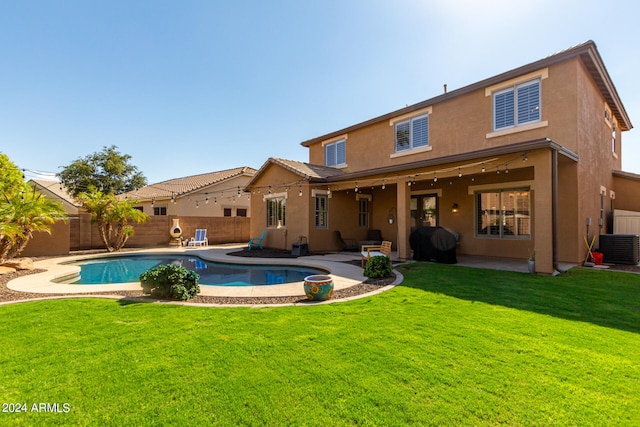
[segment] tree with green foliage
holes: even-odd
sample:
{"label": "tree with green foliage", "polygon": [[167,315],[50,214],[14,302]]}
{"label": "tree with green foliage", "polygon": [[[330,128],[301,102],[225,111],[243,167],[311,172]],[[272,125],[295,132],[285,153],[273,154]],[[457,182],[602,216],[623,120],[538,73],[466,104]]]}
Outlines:
{"label": "tree with green foliage", "polygon": [[44,232],[51,233],[51,225],[57,221],[66,219],[66,214],[61,204],[46,198],[37,192],[23,180],[22,173],[12,161],[4,154],[0,154],[0,264],[20,254],[32,238],[34,232]]}
{"label": "tree with green foliage", "polygon": [[104,146],[102,151],[91,154],[83,158],[79,158],[63,168],[61,172],[57,174],[69,193],[75,197],[91,188],[95,188],[104,194],[120,194],[144,187],[147,183],[146,177],[139,171],[137,167],[130,164],[131,156],[117,151],[117,146],[113,145],[109,147]]}
{"label": "tree with green foliage", "polygon": [[134,233],[134,229],[128,222],[142,223],[148,221],[148,215],[134,208],[136,201],[116,197],[114,194],[106,194],[92,187],[88,192],[79,193],[77,197],[87,211],[91,216],[92,222],[98,225],[100,236],[108,251],[111,252],[120,250]]}

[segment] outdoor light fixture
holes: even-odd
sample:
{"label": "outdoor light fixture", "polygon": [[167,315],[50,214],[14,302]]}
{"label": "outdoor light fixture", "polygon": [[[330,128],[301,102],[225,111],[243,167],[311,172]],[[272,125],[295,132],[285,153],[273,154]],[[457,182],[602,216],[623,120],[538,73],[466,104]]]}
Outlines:
{"label": "outdoor light fixture", "polygon": [[395,221],[395,208],[393,207],[389,209],[387,219],[389,224],[392,225]]}
{"label": "outdoor light fixture", "polygon": [[459,209],[459,207],[457,203],[453,203],[452,208],[452,213],[458,213]]}

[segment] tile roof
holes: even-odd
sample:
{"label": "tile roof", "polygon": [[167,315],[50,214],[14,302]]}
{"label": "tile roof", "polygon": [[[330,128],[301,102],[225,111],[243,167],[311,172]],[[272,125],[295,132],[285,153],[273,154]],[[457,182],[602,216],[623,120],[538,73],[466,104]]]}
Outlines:
{"label": "tile roof", "polygon": [[340,169],[298,161],[279,158],[270,158],[271,161],[307,179],[325,179],[329,177],[338,176],[344,173],[342,169]]}
{"label": "tile roof", "polygon": [[179,197],[212,185],[220,183],[233,178],[245,175],[252,176],[256,174],[257,170],[247,166],[225,170],[184,177],[172,179],[157,183],[151,184],[137,190],[126,193],[122,196],[130,196],[139,199],[164,198]]}
{"label": "tile roof", "polygon": [[272,157],[267,160],[257,172],[245,188],[251,187],[259,176],[262,175],[267,168],[273,164],[288,170],[304,179],[311,181],[323,181],[328,178],[343,175],[344,171],[340,169],[293,160]]}
{"label": "tile roof", "polygon": [[36,183],[36,190],[44,189],[53,195],[76,207],[80,207],[81,203],[75,199],[73,197],[59,181],[52,181],[37,179],[31,179],[30,182]]}

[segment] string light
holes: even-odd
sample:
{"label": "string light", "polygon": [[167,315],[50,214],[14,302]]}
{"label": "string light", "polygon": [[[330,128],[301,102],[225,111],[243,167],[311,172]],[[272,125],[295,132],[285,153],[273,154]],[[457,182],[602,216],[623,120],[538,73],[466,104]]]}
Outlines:
{"label": "string light", "polygon": [[205,204],[208,204],[209,202],[209,198],[208,193],[205,193]]}
{"label": "string light", "polygon": [[382,181],[382,187],[381,187],[383,191],[386,187],[384,178]]}
{"label": "string light", "polygon": [[458,171],[458,177],[461,178],[462,176],[461,168],[459,168]]}

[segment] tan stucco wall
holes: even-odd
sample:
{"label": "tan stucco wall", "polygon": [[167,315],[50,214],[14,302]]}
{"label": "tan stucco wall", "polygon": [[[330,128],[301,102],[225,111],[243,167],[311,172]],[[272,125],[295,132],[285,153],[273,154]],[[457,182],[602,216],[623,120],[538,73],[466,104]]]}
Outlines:
{"label": "tan stucco wall", "polygon": [[615,209],[640,212],[640,177],[636,178],[627,178],[615,176],[613,179],[613,188],[615,192],[615,199],[614,201]]}
{"label": "tan stucco wall", "polygon": [[[346,134],[347,171],[351,172],[403,164],[409,162],[431,159],[541,138],[550,138],[573,151],[577,150],[579,133],[578,124],[579,105],[578,92],[584,89],[578,87],[578,74],[583,79],[587,77],[581,64],[577,58],[539,70],[539,74],[546,77],[542,79],[542,115],[541,122],[547,122],[546,126],[524,131],[520,131],[492,137],[492,96],[482,89],[441,102],[430,107],[429,124],[429,134],[431,150],[393,158],[394,148],[394,126],[387,120]],[[324,164],[324,149],[322,141],[309,146],[309,162],[316,164]],[[602,104],[591,114],[597,115],[602,123]]]}
{"label": "tan stucco wall", "polygon": [[[259,237],[264,229],[268,230],[262,246],[281,249],[291,249],[291,245],[297,242],[300,235],[309,237],[309,228],[310,224],[309,209],[310,190],[307,181],[303,182],[299,176],[289,171],[276,166],[270,165],[254,183],[251,198],[252,211],[251,228],[251,237]],[[282,193],[287,194],[286,213],[286,224],[282,227],[266,227],[266,202],[264,197],[269,195],[269,186],[271,186],[271,194]],[[302,188],[303,196],[297,195]],[[309,241],[311,250],[313,243]]]}
{"label": "tan stucco wall", "polygon": [[[143,206],[143,212],[153,217],[154,207],[166,207],[168,216],[173,215],[183,217],[190,216],[201,217],[205,216],[218,217],[224,216],[224,209],[227,208],[231,209],[231,217],[237,216],[237,209],[247,209],[247,217],[251,217],[251,201],[247,194],[242,191],[251,178],[248,176],[239,176],[205,188],[193,193],[176,198],[175,204],[168,199],[159,199],[154,201],[154,205],[149,201],[140,201],[137,206]],[[239,196],[238,189],[242,190]]]}
{"label": "tan stucco wall", "polygon": [[[582,240],[586,232],[586,224],[587,218],[591,218],[590,236],[613,231],[606,226],[612,212],[611,205],[611,192],[614,188],[612,170],[621,168],[621,156],[611,152],[611,129],[607,124],[604,118],[604,100],[597,88],[585,69],[580,65],[577,72],[578,100],[578,123],[579,145],[576,151],[580,157],[580,161],[577,166],[577,191],[581,196],[577,199],[578,211],[575,220]],[[579,246],[578,257],[584,259],[587,250],[585,242]],[[601,192],[604,192],[604,217],[600,227]],[[621,137],[618,131],[617,146],[621,147]],[[600,246],[597,238],[594,248]]]}

